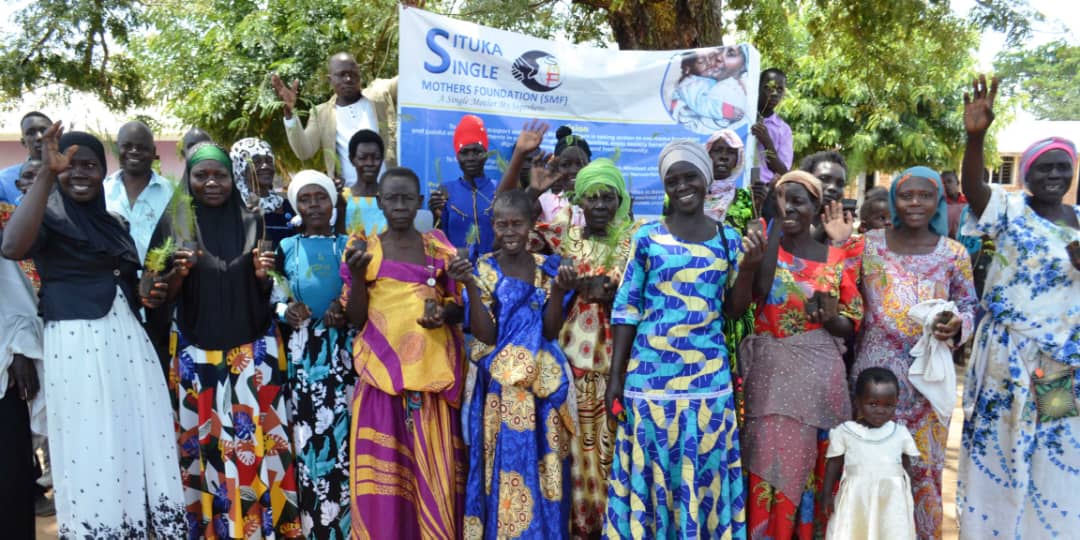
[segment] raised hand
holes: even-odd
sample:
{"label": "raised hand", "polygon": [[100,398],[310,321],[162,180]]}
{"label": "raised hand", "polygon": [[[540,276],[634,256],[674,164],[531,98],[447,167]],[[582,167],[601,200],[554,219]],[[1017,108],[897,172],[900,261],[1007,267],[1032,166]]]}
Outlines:
{"label": "raised hand", "polygon": [[751,132],[761,145],[768,151],[775,151],[775,144],[770,135],[766,126],[761,122],[757,122],[751,128]]}
{"label": "raised hand", "polygon": [[358,241],[354,246],[346,252],[345,256],[347,265],[353,278],[353,284],[366,282],[364,277],[366,272],[366,268],[372,259],[372,254],[366,251],[366,242],[362,241]]}
{"label": "raised hand", "polygon": [[298,92],[299,80],[293,79],[291,87],[287,86],[277,73],[271,74],[271,84],[278,96],[282,101],[284,105],[284,114],[286,118],[291,118],[295,108]]}
{"label": "raised hand", "polygon": [[992,78],[988,89],[985,74],[981,74],[972,82],[972,93],[964,93],[964,127],[968,134],[978,134],[985,133],[994,120],[993,103],[998,92],[999,80],[996,76]]}
{"label": "raised hand", "polygon": [[823,213],[822,224],[829,239],[835,243],[840,243],[848,240],[851,236],[854,230],[854,217],[849,213],[844,211],[841,201],[833,201],[823,206]]}
{"label": "raised hand", "polygon": [[530,180],[529,189],[537,194],[541,194],[545,192],[562,179],[562,175],[558,173],[557,168],[552,166],[548,166],[552,156],[542,152],[534,158],[533,166],[530,170]]}
{"label": "raised hand", "polygon": [[432,191],[428,199],[428,206],[433,215],[436,220],[440,218],[448,200],[448,192],[442,187]]}
{"label": "raised hand", "polygon": [[56,121],[47,129],[42,136],[42,165],[54,174],[58,174],[63,172],[69,168],[71,160],[79,148],[78,145],[72,145],[62,153],[58,149],[60,139],[64,131],[62,125],[61,121]]}
{"label": "raised hand", "polygon": [[194,267],[197,263],[199,252],[187,249],[178,249],[173,256],[173,269],[180,277],[186,277],[190,274],[190,269]]}
{"label": "raised hand", "polygon": [[451,279],[466,285],[475,283],[475,276],[473,273],[473,267],[467,258],[456,256],[450,263],[447,269],[447,273]]}
{"label": "raised hand", "polygon": [[746,234],[743,238],[743,257],[739,265],[739,271],[756,271],[760,266],[764,258],[767,243],[763,234],[758,230],[748,230]]}
{"label": "raised hand", "polygon": [[579,280],[578,274],[572,262],[568,263],[564,258],[563,263],[559,266],[554,285],[557,288],[563,291],[571,291],[577,288]]}
{"label": "raised hand", "polygon": [[273,270],[276,266],[276,255],[274,251],[261,251],[257,248],[252,250],[255,275],[258,279],[263,280],[267,279],[269,271]]}
{"label": "raised hand", "polygon": [[514,151],[522,153],[527,155],[539,148],[545,134],[549,128],[548,124],[539,121],[534,119],[526,123],[519,135],[515,144]]}

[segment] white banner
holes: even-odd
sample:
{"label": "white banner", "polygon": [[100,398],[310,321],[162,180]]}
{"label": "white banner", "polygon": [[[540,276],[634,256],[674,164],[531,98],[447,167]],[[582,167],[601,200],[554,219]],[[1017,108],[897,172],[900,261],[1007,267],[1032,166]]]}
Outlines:
{"label": "white banner", "polygon": [[[452,145],[453,132],[462,115],[475,114],[485,120],[491,147],[502,159],[488,159],[487,175],[500,179],[499,161],[509,160],[518,133],[527,120],[537,118],[551,125],[543,146],[547,152],[554,148],[556,126],[566,125],[588,142],[594,157],[613,157],[626,178],[637,215],[655,215],[661,212],[663,193],[657,166],[658,153],[671,139],[690,138],[704,142],[715,130],[734,129],[748,149],[749,127],[755,122],[760,59],[757,50],[745,44],[676,51],[624,51],[576,46],[481,26],[402,6],[400,20],[398,102],[399,106],[398,153],[401,163],[414,169],[425,182],[424,192],[461,175]],[[733,175],[743,187],[750,179],[749,150]]]}

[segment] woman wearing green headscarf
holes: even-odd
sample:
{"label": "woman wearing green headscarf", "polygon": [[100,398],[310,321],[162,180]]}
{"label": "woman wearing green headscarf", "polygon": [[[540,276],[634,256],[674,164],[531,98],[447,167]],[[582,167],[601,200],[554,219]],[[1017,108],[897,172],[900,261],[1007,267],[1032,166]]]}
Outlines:
{"label": "woman wearing green headscarf", "polygon": [[[275,267],[274,252],[261,252],[256,248],[263,226],[261,214],[248,210],[235,183],[231,159],[220,147],[207,143],[191,148],[182,184],[190,195],[194,224],[178,216],[172,224],[173,235],[183,238],[194,237],[199,249],[177,251],[174,264],[180,270],[170,284],[168,298],[176,300],[178,333],[171,379],[177,385],[180,459],[184,482],[188,525],[193,537],[220,538],[294,538],[301,534],[294,455],[288,429],[285,397],[286,357],[272,317],[269,299],[272,284],[267,272]],[[160,297],[146,297],[147,305],[159,303]]]}
{"label": "woman wearing green headscarf", "polygon": [[[613,434],[608,425],[604,400],[612,350],[611,332],[609,323],[611,306],[632,249],[631,240],[635,228],[629,216],[630,200],[622,175],[610,159],[598,158],[576,173],[572,202],[583,210],[584,226],[561,223],[564,234],[559,238],[551,238],[550,242],[560,255],[573,261],[582,280],[558,340],[572,367],[577,394],[580,425],[572,443],[572,532],[575,537],[596,537],[602,529],[607,497],[607,480],[612,458]],[[563,220],[568,221],[569,213],[563,212]]]}

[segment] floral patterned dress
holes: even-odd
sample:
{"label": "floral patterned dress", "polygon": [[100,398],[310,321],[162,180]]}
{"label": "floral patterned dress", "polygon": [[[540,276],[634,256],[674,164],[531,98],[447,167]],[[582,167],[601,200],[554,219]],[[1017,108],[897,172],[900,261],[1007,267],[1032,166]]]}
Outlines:
{"label": "floral patterned dress", "polygon": [[343,540],[349,537],[350,521],[348,429],[355,375],[352,365],[350,332],[344,328],[327,327],[321,319],[332,302],[336,302],[342,286],[339,268],[347,239],[346,235],[326,236],[295,235],[281,240],[278,257],[280,269],[287,279],[293,299],[308,306],[313,318],[290,335],[288,346],[291,426],[296,452],[300,493],[299,503],[302,529],[306,538],[320,540]]}
{"label": "floral patterned dress", "polygon": [[[829,293],[839,298],[839,314],[851,320],[857,329],[863,317],[863,304],[857,283],[860,265],[861,241],[856,239],[843,248],[829,247],[826,261],[820,262],[797,257],[780,247],[773,284],[768,296],[757,304],[755,334],[786,338],[824,328],[821,323],[813,323],[808,318],[806,304],[816,291]],[[811,455],[807,462],[814,461],[802,493],[786,493],[763,478],[767,471],[749,471],[748,481],[751,496],[747,506],[751,539],[810,539],[825,529],[826,518],[815,504],[816,494],[820,491],[824,470],[824,458],[828,443],[828,429],[817,429],[816,448],[790,449],[793,455]],[[771,415],[756,418],[750,404],[758,399],[747,391],[746,400],[748,404],[744,424],[744,441],[755,440],[745,451],[749,454],[754,446],[765,448],[776,442],[777,431],[786,431],[790,426],[777,427],[777,422],[784,420]],[[799,370],[793,370],[791,376],[799,377]],[[838,392],[846,394],[847,388],[837,388]],[[838,355],[834,361],[843,363]]]}
{"label": "floral patterned dress", "polygon": [[[576,389],[579,427],[572,444],[572,537],[585,538],[601,532],[607,500],[607,483],[611,465],[614,435],[609,426],[605,403],[605,395],[612,351],[612,341],[610,319],[611,306],[586,302],[578,294],[571,305],[558,341],[571,364]],[[585,236],[583,227],[571,226],[559,244],[561,256],[574,258],[579,277],[606,277],[617,288],[631,253],[632,229],[623,227],[621,237],[613,243]]]}
{"label": "floral patterned dress", "polygon": [[[963,395],[965,418],[960,462],[957,507],[962,538],[1027,538],[1075,537],[1080,509],[1080,416],[1065,414],[1042,418],[1036,407],[1032,381],[1035,370],[1042,370],[1047,377],[1064,372],[1072,374],[1061,381],[1077,395],[1077,369],[1080,365],[1080,272],[1071,265],[1065,245],[1080,238],[1080,231],[1051,222],[1034,213],[1023,193],[1009,194],[995,187],[980,220],[969,219],[964,225],[966,235],[987,235],[995,241],[998,254],[989,267],[982,302],[987,312],[976,332]],[[1080,208],[1073,209],[1080,219]]]}
{"label": "floral patterned dress", "polygon": [[960,242],[941,236],[934,250],[929,254],[903,255],[894,253],[888,249],[884,230],[871,230],[864,236],[866,244],[862,266],[862,288],[866,309],[866,317],[856,350],[856,361],[851,373],[852,386],[859,372],[869,367],[882,367],[892,370],[899,380],[900,388],[895,420],[911,432],[921,455],[911,460],[910,474],[914,500],[916,529],[919,538],[940,538],[942,521],[942,479],[948,430],[948,425],[939,418],[928,400],[911,385],[907,372],[914,360],[909,351],[923,335],[923,326],[906,315],[909,309],[921,302],[935,299],[950,300],[956,304],[963,324],[957,347],[970,338],[976,301],[970,258]]}
{"label": "floral patterned dress", "polygon": [[466,429],[472,431],[466,492],[464,536],[465,540],[516,538],[545,539],[567,537],[570,520],[570,443],[574,428],[571,374],[566,359],[554,341],[544,339],[542,315],[546,302],[564,300],[548,297],[561,258],[535,255],[536,269],[534,281],[529,283],[504,275],[495,257],[489,254],[479,259],[476,272],[481,298],[468,300],[481,302],[498,325],[496,344],[479,358],[476,385]]}

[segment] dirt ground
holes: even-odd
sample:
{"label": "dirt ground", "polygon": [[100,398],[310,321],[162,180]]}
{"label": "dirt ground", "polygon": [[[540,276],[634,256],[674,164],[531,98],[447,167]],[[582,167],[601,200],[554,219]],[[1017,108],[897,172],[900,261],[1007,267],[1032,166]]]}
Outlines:
{"label": "dirt ground", "polygon": [[[957,395],[957,401],[950,425],[946,457],[945,469],[943,473],[943,502],[944,509],[943,540],[956,540],[958,536],[958,530],[955,518],[955,507],[957,472],[958,457],[959,453],[963,415],[960,403],[960,396],[962,392],[963,369],[958,369],[958,379],[960,383]],[[37,518],[37,536],[38,540],[57,539],[57,527],[55,518]]]}

